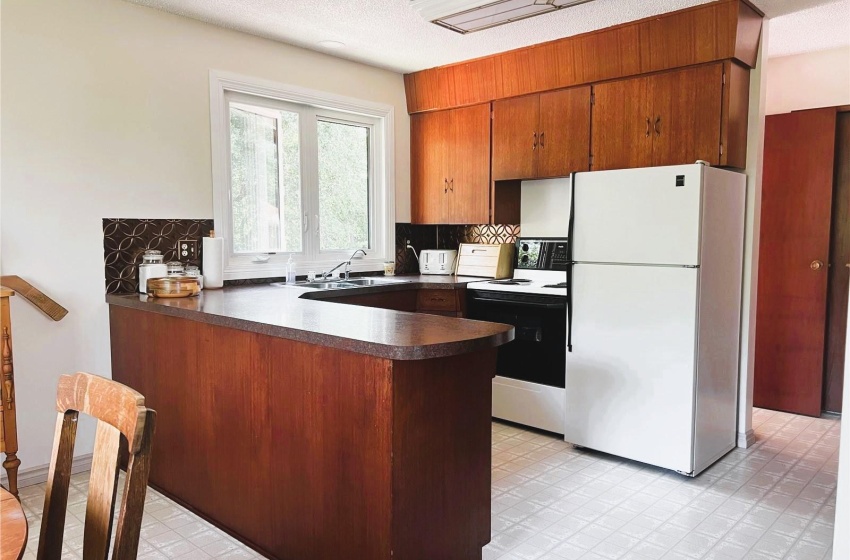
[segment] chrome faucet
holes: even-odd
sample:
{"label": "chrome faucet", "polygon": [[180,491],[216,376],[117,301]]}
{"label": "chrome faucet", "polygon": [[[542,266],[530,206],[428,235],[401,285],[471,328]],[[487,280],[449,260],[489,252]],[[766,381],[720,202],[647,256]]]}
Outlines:
{"label": "chrome faucet", "polygon": [[344,272],[344,276],[345,280],[349,280],[350,273],[348,268],[351,264],[351,260],[355,258],[358,253],[362,253],[364,257],[367,256],[366,252],[361,249],[357,249],[349,258],[349,259],[338,264],[326,272],[322,272],[321,277],[323,281],[327,279],[330,274],[339,268],[345,265]]}

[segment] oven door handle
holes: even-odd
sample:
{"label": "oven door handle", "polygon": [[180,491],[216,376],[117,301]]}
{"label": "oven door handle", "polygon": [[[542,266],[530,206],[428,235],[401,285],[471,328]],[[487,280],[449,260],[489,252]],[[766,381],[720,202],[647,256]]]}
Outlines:
{"label": "oven door handle", "polygon": [[551,303],[527,302],[510,301],[498,299],[481,297],[473,297],[472,300],[476,302],[481,302],[502,304],[509,305],[530,307],[548,309],[565,309],[565,303]]}

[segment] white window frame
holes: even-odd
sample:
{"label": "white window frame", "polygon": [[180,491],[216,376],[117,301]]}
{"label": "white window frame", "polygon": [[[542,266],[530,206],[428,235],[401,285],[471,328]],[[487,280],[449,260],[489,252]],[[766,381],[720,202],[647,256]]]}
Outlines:
{"label": "white window frame", "polygon": [[[388,105],[211,69],[210,74],[210,111],[214,220],[216,235],[225,238],[224,280],[277,277],[284,275],[290,254],[296,264],[296,274],[303,275],[310,271],[323,272],[350,258],[348,251],[321,251],[312,245],[318,226],[318,207],[310,202],[319,199],[302,189],[302,231],[309,229],[302,237],[302,253],[274,253],[236,254],[233,250],[232,238],[230,166],[231,162],[229,100],[232,96],[242,103],[250,102],[250,98],[265,98],[264,103],[290,110],[297,106],[312,114],[317,112],[319,118],[333,122],[344,122],[347,115],[357,115],[356,124],[363,126],[363,117],[370,122],[370,241],[372,245],[366,257],[353,260],[349,269],[354,272],[381,271],[385,262],[395,259],[394,117],[394,107]],[[315,162],[304,162],[309,156],[302,147],[301,154],[302,184],[305,170],[315,168]],[[303,147],[305,130],[302,111],[301,134]],[[309,260],[304,256],[313,254],[314,258]]]}

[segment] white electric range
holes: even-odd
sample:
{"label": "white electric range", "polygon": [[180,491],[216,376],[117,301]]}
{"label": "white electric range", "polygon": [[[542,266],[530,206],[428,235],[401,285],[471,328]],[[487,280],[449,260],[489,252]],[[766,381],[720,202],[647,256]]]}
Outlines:
{"label": "white electric range", "polygon": [[515,340],[499,348],[496,377],[493,382],[493,417],[558,433],[564,433],[565,404],[565,377],[567,334],[567,294],[568,240],[561,238],[520,238],[517,242],[516,260],[513,278],[502,280],[487,280],[468,284],[468,318],[511,324],[515,327]]}

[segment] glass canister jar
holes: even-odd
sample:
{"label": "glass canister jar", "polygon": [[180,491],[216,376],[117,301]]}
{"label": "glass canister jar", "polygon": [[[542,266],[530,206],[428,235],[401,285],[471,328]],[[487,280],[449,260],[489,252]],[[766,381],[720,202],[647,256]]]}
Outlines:
{"label": "glass canister jar", "polygon": [[198,266],[196,265],[186,265],[185,270],[185,275],[189,277],[193,277],[198,279],[198,284],[199,282],[200,289],[203,289],[203,277]]}
{"label": "glass canister jar", "polygon": [[138,291],[141,293],[147,293],[147,282],[149,279],[163,277],[167,276],[167,266],[163,263],[164,257],[159,250],[146,250],[142,256],[142,262],[138,268]]}
{"label": "glass canister jar", "polygon": [[171,261],[166,264],[168,276],[183,276],[185,271],[183,263],[176,261]]}

